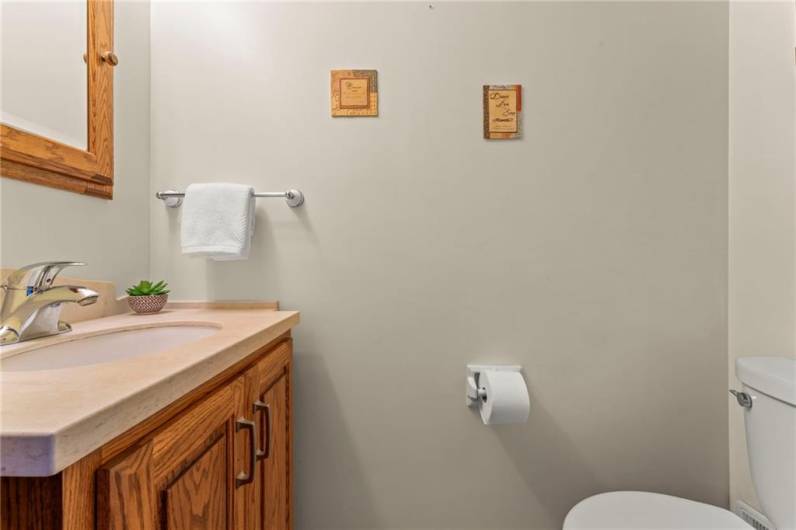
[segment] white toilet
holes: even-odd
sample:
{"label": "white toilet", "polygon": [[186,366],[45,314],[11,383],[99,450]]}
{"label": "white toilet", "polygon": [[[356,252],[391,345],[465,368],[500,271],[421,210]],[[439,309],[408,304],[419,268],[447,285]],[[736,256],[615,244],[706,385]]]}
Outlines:
{"label": "white toilet", "polygon": [[[778,530],[791,530],[796,528],[796,359],[774,357],[738,358],[736,365],[736,375],[743,385],[742,393],[733,391],[740,405],[745,407],[745,421],[747,445],[752,476],[763,512]],[[596,495],[583,500],[571,509],[563,524],[563,530],[600,529],[741,529],[748,530],[752,527],[730,511],[707,504],[655,493],[630,491],[619,491]]]}

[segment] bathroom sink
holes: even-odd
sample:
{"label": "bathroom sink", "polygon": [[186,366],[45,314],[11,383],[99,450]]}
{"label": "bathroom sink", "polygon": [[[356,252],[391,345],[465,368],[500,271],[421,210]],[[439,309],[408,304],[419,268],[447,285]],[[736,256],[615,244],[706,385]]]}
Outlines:
{"label": "bathroom sink", "polygon": [[156,327],[118,329],[110,330],[94,335],[72,337],[64,336],[65,341],[25,350],[11,355],[0,360],[0,371],[8,372],[52,370],[107,363],[119,360],[157,353],[205,338],[217,332],[220,328],[208,324],[194,325],[176,324]]}

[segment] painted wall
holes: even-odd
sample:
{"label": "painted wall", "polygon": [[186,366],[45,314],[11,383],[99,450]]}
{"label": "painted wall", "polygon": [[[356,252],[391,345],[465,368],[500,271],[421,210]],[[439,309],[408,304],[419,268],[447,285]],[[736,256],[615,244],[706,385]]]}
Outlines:
{"label": "painted wall", "polygon": [[[727,4],[717,3],[437,3],[430,9],[427,3],[152,3],[152,191],[204,181],[236,181],[264,190],[302,189],[308,198],[304,208],[292,210],[279,200],[259,200],[252,258],[238,263],[213,263],[180,255],[180,211],[154,207],[151,214],[151,269],[182,297],[279,299],[285,308],[301,310],[303,322],[296,332],[296,528],[559,528],[567,509],[585,496],[612,489],[648,489],[728,505],[727,400]],[[523,364],[532,398],[530,423],[489,429],[464,404],[464,364],[473,361]],[[329,69],[350,67],[379,69],[381,113],[379,118],[332,119],[329,110]],[[518,82],[524,85],[525,139],[491,143],[482,139],[481,85]]]}
{"label": "painted wall", "polygon": [[[794,2],[733,2],[730,6],[729,137],[730,141],[729,188],[729,369],[730,387],[740,387],[733,370],[736,357],[758,355],[796,356],[794,297],[796,264],[794,260],[794,200],[795,196],[794,132],[796,85],[794,81]],[[730,449],[731,497],[757,505],[754,487],[749,475],[742,409],[730,398]]]}
{"label": "painted wall", "polygon": [[119,289],[147,274],[149,265],[149,28],[150,15],[148,2],[117,1],[115,8],[115,28],[116,50],[121,62],[115,69],[114,91],[115,119],[115,173],[114,200],[108,201],[4,178],[0,179],[0,266],[15,267],[38,261],[72,259],[89,263],[81,270],[69,270],[68,275],[115,281]]}

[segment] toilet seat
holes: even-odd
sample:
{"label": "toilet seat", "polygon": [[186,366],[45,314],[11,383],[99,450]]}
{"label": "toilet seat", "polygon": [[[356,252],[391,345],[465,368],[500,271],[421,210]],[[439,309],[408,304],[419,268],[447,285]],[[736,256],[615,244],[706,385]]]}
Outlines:
{"label": "toilet seat", "polygon": [[628,491],[619,491],[596,495],[583,500],[571,509],[563,523],[563,530],[607,529],[697,529],[748,530],[753,529],[736,515],[727,510],[711,505],[672,496],[648,492]]}

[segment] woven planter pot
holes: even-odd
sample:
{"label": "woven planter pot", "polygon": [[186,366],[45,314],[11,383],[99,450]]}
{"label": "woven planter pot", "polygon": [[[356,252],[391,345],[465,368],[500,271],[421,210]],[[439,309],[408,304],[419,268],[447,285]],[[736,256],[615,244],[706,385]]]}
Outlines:
{"label": "woven planter pot", "polygon": [[141,314],[147,314],[156,313],[163,309],[168,299],[167,293],[162,295],[146,296],[128,296],[127,300],[130,307],[134,312]]}

